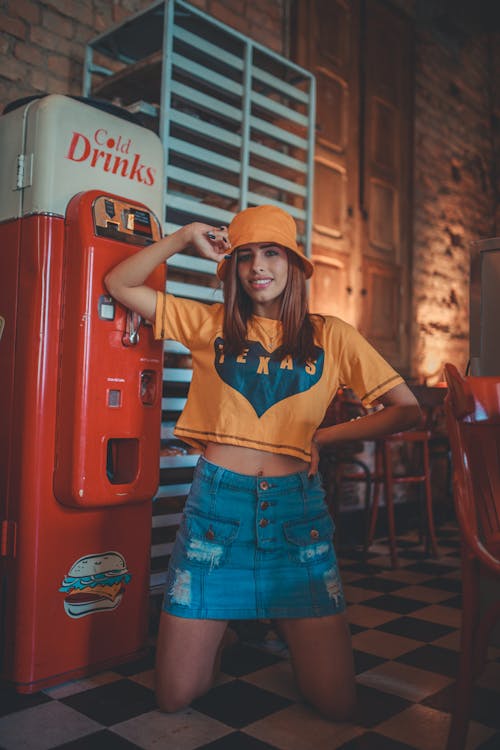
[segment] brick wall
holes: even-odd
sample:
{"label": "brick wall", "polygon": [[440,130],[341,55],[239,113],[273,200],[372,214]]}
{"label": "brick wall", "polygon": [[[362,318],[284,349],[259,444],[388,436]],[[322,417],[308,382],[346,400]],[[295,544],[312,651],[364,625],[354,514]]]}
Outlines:
{"label": "brick wall", "polygon": [[[22,97],[39,93],[58,93],[81,94],[83,64],[86,42],[138,11],[151,5],[151,0],[48,0],[41,2],[35,0],[3,0],[0,4],[0,112],[8,102]],[[282,23],[284,0],[194,0],[193,4],[240,31],[254,38],[278,52],[283,51],[283,27]]]}
{"label": "brick wall", "polygon": [[495,180],[492,116],[491,38],[485,32],[457,34],[453,37],[436,38],[435,28],[417,29],[416,56],[414,178],[413,305],[414,312],[413,347],[413,371],[432,382],[441,378],[443,362],[452,361],[464,371],[468,358],[469,300],[469,262],[471,241],[493,236],[500,231],[500,226],[495,226],[498,190]]}
{"label": "brick wall", "polygon": [[4,0],[0,20],[0,49],[3,57],[0,69],[0,106],[2,110],[6,103],[18,98],[39,93],[61,93],[80,94],[85,46],[88,40],[105,29],[121,21],[125,17],[150,3],[143,0],[123,0],[119,2],[100,0],[66,0],[62,2],[47,0],[41,3],[34,0]]}
{"label": "brick wall", "polygon": [[226,24],[279,53],[283,54],[286,44],[284,40],[284,25],[283,21],[286,14],[287,0],[194,0],[190,0],[191,3]]}

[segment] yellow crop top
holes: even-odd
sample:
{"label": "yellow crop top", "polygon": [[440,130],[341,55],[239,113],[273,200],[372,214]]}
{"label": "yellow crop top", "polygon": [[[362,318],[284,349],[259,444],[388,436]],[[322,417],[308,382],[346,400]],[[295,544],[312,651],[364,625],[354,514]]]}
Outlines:
{"label": "yellow crop top", "polygon": [[281,343],[282,325],[280,321],[254,316],[249,323],[247,346],[238,357],[223,353],[223,304],[210,305],[157,292],[156,318],[153,324],[155,338],[178,340],[192,352],[193,374],[186,405],[175,427],[175,435],[202,452],[207,442],[238,445],[309,460],[312,435],[323,420],[327,408],[340,385],[349,386],[367,405],[404,380],[353,327],[336,317],[321,317],[315,340],[317,355],[314,361],[295,363],[291,357],[277,358],[272,354]]}

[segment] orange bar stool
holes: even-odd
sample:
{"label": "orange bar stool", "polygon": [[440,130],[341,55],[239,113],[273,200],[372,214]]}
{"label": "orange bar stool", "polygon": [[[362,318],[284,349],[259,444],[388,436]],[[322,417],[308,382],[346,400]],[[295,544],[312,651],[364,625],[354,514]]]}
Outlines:
{"label": "orange bar stool", "polygon": [[456,693],[446,750],[464,750],[471,711],[472,692],[474,681],[482,673],[487,657],[488,638],[493,626],[500,618],[500,596],[489,603],[481,614],[479,600],[480,580],[485,577],[500,584],[500,376],[462,378],[454,366],[448,363],[444,368],[449,391],[444,403],[452,454],[454,504],[461,535],[462,557],[462,608],[461,643]]}

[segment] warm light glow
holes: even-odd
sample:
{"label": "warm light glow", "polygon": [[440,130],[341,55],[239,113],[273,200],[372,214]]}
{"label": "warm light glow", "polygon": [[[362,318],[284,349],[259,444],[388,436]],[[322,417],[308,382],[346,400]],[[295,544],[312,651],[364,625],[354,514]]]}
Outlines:
{"label": "warm light glow", "polygon": [[[468,325],[469,321],[469,259],[464,229],[461,225],[449,223],[446,235],[437,228],[433,239],[429,238],[426,254],[427,263],[420,261],[413,271],[415,309],[414,348],[413,366],[421,382],[433,387],[444,379],[444,365],[449,362],[454,364],[460,372],[465,373],[469,351]],[[461,241],[452,245],[448,236],[450,232]]]}
{"label": "warm light glow", "polygon": [[446,350],[446,342],[443,337],[438,337],[438,340],[432,339],[425,342],[426,351],[422,362],[419,368],[419,379],[423,381],[426,385],[431,386],[442,380],[444,365],[447,360],[446,356],[443,356]]}

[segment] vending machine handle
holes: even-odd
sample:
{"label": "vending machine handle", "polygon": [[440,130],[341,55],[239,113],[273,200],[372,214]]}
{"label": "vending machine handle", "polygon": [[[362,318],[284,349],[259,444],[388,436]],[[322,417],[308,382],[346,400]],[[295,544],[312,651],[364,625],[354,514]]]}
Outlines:
{"label": "vending machine handle", "polygon": [[137,313],[129,309],[127,310],[126,323],[126,329],[123,335],[122,340],[123,345],[127,347],[136,345],[139,341],[139,329],[142,322],[142,317]]}

